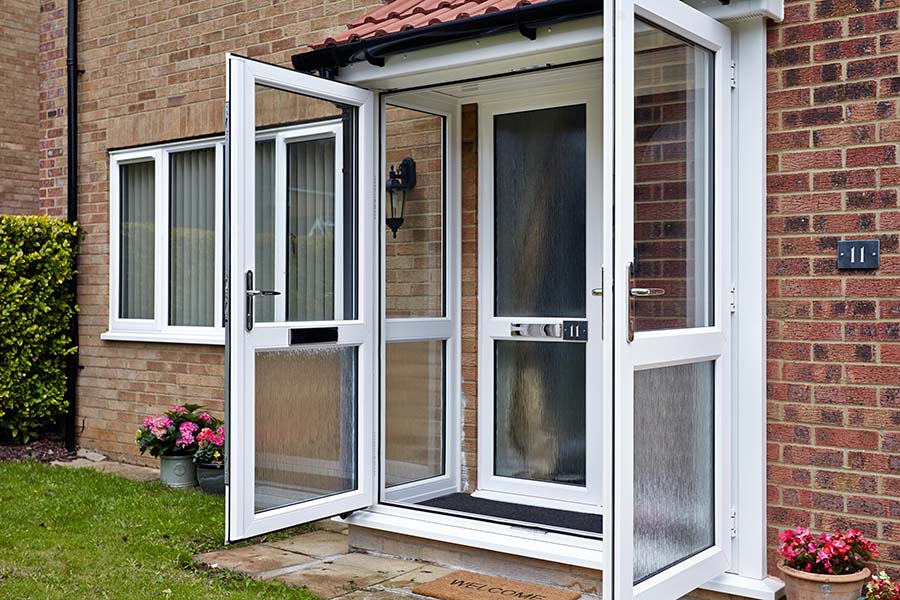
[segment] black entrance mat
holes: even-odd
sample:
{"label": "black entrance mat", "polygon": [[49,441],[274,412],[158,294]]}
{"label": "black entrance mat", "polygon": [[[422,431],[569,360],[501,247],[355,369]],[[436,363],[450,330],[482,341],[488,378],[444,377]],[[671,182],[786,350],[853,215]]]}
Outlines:
{"label": "black entrance mat", "polygon": [[424,501],[418,504],[427,506],[533,524],[586,532],[596,534],[602,534],[602,519],[600,515],[554,509],[497,501],[474,497],[464,493],[454,493]]}

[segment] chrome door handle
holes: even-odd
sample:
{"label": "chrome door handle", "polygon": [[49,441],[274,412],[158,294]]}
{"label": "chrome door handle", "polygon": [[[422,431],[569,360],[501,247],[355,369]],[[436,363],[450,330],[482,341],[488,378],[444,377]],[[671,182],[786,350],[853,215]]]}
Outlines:
{"label": "chrome door handle", "polygon": [[630,288],[630,295],[636,297],[641,297],[660,296],[665,295],[665,289],[661,288]]}
{"label": "chrome door handle", "polygon": [[253,330],[254,324],[254,298],[258,296],[276,296],[281,294],[281,292],[272,290],[260,290],[254,289],[254,276],[252,270],[247,270],[245,279],[246,309],[245,318],[246,316],[245,327],[248,332]]}

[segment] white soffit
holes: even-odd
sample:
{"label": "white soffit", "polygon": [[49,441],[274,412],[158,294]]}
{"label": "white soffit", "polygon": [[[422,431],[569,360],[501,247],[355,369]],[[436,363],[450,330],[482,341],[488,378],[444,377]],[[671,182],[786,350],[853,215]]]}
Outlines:
{"label": "white soffit", "polygon": [[720,21],[727,21],[761,17],[770,18],[780,22],[783,18],[784,12],[784,0],[733,0],[728,4],[724,4],[719,0],[682,0],[683,2]]}

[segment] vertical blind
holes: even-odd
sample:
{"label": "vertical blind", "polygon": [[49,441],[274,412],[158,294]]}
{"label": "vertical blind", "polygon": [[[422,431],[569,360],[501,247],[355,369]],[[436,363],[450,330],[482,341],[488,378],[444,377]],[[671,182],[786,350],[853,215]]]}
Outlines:
{"label": "vertical blind", "polygon": [[333,137],[287,144],[287,229],[287,320],[327,320],[343,317],[335,314],[335,141]]}
{"label": "vertical blind", "polygon": [[[274,139],[256,142],[255,165],[255,279],[255,288],[265,290],[278,290],[275,278],[275,146]],[[259,296],[254,299],[255,318],[257,322],[271,322],[275,320],[274,296]]]}
{"label": "vertical blind", "polygon": [[155,192],[155,166],[153,161],[120,165],[120,255],[119,266],[120,294],[119,317],[125,319],[154,319],[154,312]]}
{"label": "vertical blind", "polygon": [[216,252],[215,233],[215,151],[213,147],[170,154],[170,197],[169,324],[176,326],[214,326],[215,317],[215,256]]}

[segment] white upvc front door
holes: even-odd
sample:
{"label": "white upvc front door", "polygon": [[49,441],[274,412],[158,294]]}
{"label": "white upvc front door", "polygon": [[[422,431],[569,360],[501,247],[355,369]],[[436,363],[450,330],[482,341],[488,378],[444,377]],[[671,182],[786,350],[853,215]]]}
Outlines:
{"label": "white upvc front door", "polygon": [[[729,460],[728,434],[730,314],[727,292],[730,288],[728,146],[731,83],[730,32],[724,25],[675,0],[611,0],[607,25],[615,44],[606,54],[607,123],[613,123],[614,156],[605,164],[607,180],[614,182],[606,201],[613,203],[614,271],[614,391],[608,428],[608,482],[605,530],[608,557],[604,591],[617,600],[670,600],[691,591],[728,569],[731,543],[727,475]],[[677,182],[668,181],[665,160],[669,139],[678,132],[666,120],[667,111],[681,115],[674,121],[684,134],[683,156],[668,164],[682,169]]]}
{"label": "white upvc front door", "polygon": [[374,95],[370,91],[231,55],[227,60],[228,120],[226,303],[228,424],[227,540],[237,540],[367,507],[374,503],[374,410],[376,394],[375,292],[373,277],[376,270],[374,161],[375,151]]}

